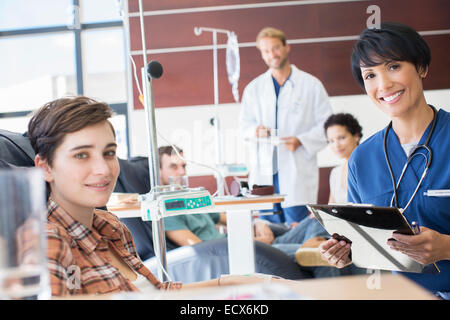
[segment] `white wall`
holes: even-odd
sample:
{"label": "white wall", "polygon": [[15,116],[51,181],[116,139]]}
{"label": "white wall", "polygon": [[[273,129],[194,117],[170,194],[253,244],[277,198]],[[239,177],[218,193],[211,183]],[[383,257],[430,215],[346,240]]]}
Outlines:
{"label": "white wall", "polygon": [[[239,104],[220,105],[217,109],[212,106],[161,108],[156,109],[156,123],[157,129],[161,135],[173,143],[184,149],[185,158],[214,166],[215,160],[215,136],[213,127],[208,123],[217,110],[220,119],[223,138],[223,146],[224,162],[229,163],[244,163],[248,157],[245,143],[238,137],[238,128]],[[363,140],[384,127],[388,122],[388,118],[374,106],[366,95],[345,96],[329,97],[334,112],[347,112],[353,114],[358,120],[363,128]],[[131,156],[147,155],[147,144],[145,118],[144,110],[137,110],[130,113],[130,134]],[[438,90],[425,91],[425,96],[428,103],[440,108],[450,111],[450,89]],[[318,155],[318,163],[319,167],[336,165],[340,162],[328,148],[324,148]],[[212,174],[211,170],[195,165],[188,165],[188,175]],[[157,145],[166,145],[169,144],[159,137]]]}

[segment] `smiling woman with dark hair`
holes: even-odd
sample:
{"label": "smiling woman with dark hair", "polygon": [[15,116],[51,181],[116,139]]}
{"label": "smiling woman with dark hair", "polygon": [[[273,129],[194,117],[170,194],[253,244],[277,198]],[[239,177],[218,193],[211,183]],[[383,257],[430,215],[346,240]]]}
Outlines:
{"label": "smiling woman with dark hair", "polygon": [[[450,147],[450,114],[442,109],[438,110],[426,102],[423,89],[423,82],[427,75],[431,59],[429,47],[423,38],[414,30],[407,26],[396,23],[382,23],[380,29],[367,29],[362,32],[354,47],[351,59],[353,75],[375,105],[392,120],[387,127],[370,137],[353,152],[349,160],[348,177],[348,200],[355,203],[368,203],[380,206],[394,206],[402,209],[403,214],[410,224],[414,221],[420,226],[420,231],[411,236],[394,233],[392,239],[386,240],[391,249],[402,252],[421,264],[436,263],[440,270],[440,274],[406,273],[404,274],[421,285],[445,298],[449,298],[450,286],[450,199],[448,194],[441,197],[427,195],[430,190],[448,191],[450,187],[450,168],[448,158]],[[321,245],[322,256],[330,263],[338,267],[342,267],[351,263],[350,252],[352,245],[332,239]]]}
{"label": "smiling woman with dark hair", "polygon": [[360,85],[364,89],[366,88],[361,67],[372,67],[389,62],[402,61],[411,63],[415,68],[418,73],[427,71],[431,61],[431,53],[428,45],[420,35],[416,31],[405,25],[397,23],[383,23],[381,29],[366,29],[361,33],[359,41],[355,44],[351,58],[351,64],[353,77]]}
{"label": "smiling woman with dark hair", "polygon": [[344,163],[333,168],[330,174],[330,190],[329,203],[347,203],[347,187],[348,165],[348,160],[355,149],[357,147],[362,136],[362,128],[357,121],[351,114],[345,113],[338,113],[330,116],[325,122],[324,126],[326,135],[327,135],[328,144],[334,153],[340,158],[344,159]]}

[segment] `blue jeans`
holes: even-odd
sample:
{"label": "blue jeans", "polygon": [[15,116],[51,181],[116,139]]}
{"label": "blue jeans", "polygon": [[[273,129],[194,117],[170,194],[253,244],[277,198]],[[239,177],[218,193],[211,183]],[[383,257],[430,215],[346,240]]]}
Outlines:
{"label": "blue jeans", "polygon": [[317,220],[306,217],[298,224],[295,228],[291,229],[283,234],[276,237],[272,245],[273,246],[283,251],[290,257],[295,260],[295,254],[299,247],[306,241],[312,238],[317,237],[321,237],[328,238],[330,237],[326,230],[323,228]]}
{"label": "blue jeans", "polygon": [[[294,228],[281,235],[277,236],[272,244],[272,246],[282,251],[294,261],[296,262],[295,255],[300,246],[306,241],[315,237],[331,238],[328,233],[317,220],[306,217]],[[301,267],[302,270],[312,273],[315,278],[333,277],[358,274],[366,274],[366,269],[359,268],[352,264],[344,268],[340,269],[333,267],[324,266],[306,267]]]}
{"label": "blue jeans", "polygon": [[[301,222],[304,218],[308,216],[308,210],[306,206],[294,206],[285,208],[281,207],[281,203],[275,203],[273,211],[281,211],[281,214],[269,215],[262,215],[258,218],[265,220],[275,223],[286,223],[289,225],[295,222]],[[273,182],[275,193],[280,193],[279,188],[278,173],[273,175]],[[273,210],[261,210],[261,212],[268,212]]]}

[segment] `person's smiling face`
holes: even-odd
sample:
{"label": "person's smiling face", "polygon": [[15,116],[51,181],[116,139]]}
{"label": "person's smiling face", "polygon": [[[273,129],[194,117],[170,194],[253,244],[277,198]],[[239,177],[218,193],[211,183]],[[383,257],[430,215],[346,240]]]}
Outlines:
{"label": "person's smiling face", "polygon": [[287,44],[283,45],[283,43],[280,39],[271,37],[263,37],[259,42],[259,46],[261,53],[262,58],[269,68],[274,69],[280,69],[284,67],[288,61],[288,54],[290,50],[290,46]]}
{"label": "person's smiling face", "polygon": [[335,154],[341,158],[348,159],[353,151],[358,145],[360,139],[360,135],[352,135],[345,126],[335,124],[327,128],[326,132],[328,143]]}
{"label": "person's smiling face", "polygon": [[114,189],[116,181],[120,171],[116,153],[117,144],[111,127],[107,120],[99,123],[65,135],[62,144],[56,148],[51,166],[45,165],[45,177],[51,188],[51,195],[52,199],[69,212],[73,210],[81,210],[90,208],[101,207],[105,205]]}
{"label": "person's smiling face", "polygon": [[361,67],[361,71],[364,82],[365,89],[368,95],[375,104],[378,107],[391,118],[406,116],[413,110],[419,106],[423,99],[423,87],[422,80],[426,75],[426,70],[418,72],[412,63],[404,61],[387,61],[375,66]]}

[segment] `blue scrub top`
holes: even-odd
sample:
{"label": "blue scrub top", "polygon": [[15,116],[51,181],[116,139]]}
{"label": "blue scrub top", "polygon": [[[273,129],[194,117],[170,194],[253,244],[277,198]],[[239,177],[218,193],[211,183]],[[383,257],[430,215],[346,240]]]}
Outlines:
{"label": "blue scrub top", "polygon": [[[424,195],[425,191],[439,189],[450,189],[450,162],[448,157],[450,149],[450,114],[442,109],[438,111],[436,125],[430,140],[429,145],[432,151],[432,159],[428,172],[409,207],[403,212],[409,223],[416,221],[421,225],[443,234],[450,235],[450,197],[432,197]],[[383,145],[385,128],[372,136],[354,150],[349,160],[348,185],[348,201],[356,203],[364,203],[382,206],[389,206],[393,193],[393,186],[387,163],[385,158]],[[414,157],[405,173],[397,192],[399,207],[404,208],[412,195],[422,175],[424,168],[425,158],[419,155]],[[443,260],[436,263],[442,273],[437,275],[414,273],[402,273],[426,288],[434,292],[439,291],[450,291],[450,260]],[[392,127],[388,134],[387,143],[388,155],[397,184],[407,157]],[[424,143],[431,128],[430,124],[418,144]],[[419,152],[429,153],[422,148]]]}

